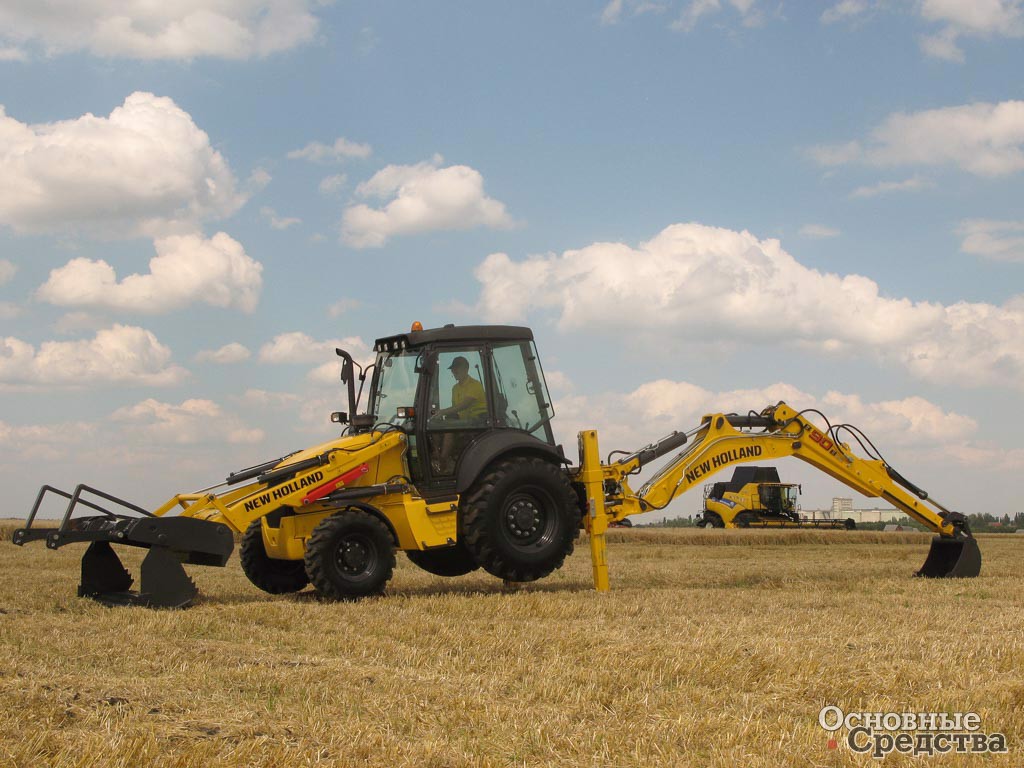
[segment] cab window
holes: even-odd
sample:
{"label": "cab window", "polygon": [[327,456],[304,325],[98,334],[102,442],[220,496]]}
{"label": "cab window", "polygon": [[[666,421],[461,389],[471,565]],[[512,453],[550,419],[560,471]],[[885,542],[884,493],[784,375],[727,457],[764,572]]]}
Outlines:
{"label": "cab window", "polygon": [[553,409],[538,361],[536,350],[532,341],[493,346],[492,353],[495,387],[495,425],[535,433],[553,417]]}
{"label": "cab window", "polygon": [[431,475],[435,478],[449,478],[453,476],[463,453],[477,435],[489,429],[492,423],[488,398],[488,383],[484,371],[483,356],[479,348],[439,350],[434,358],[430,378],[431,382],[427,407],[428,415],[426,430]]}

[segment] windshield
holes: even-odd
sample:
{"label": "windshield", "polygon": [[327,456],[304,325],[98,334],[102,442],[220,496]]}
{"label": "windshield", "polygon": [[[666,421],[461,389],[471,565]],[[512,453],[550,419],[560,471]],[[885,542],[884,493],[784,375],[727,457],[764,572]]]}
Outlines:
{"label": "windshield", "polygon": [[402,352],[384,352],[379,354],[376,361],[376,384],[371,405],[371,412],[376,423],[389,423],[398,424],[406,420],[397,418],[397,408],[402,407],[414,407],[418,375],[415,370],[419,354],[414,352],[404,351]]}

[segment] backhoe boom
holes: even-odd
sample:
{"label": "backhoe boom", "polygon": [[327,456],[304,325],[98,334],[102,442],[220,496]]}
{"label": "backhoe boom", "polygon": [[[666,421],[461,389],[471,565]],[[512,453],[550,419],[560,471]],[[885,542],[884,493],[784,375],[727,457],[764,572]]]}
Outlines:
{"label": "backhoe boom", "polygon": [[[918,575],[973,577],[980,572],[980,555],[965,516],[947,509],[879,458],[861,458],[837,438],[843,427],[860,436],[860,431],[845,425],[820,429],[799,412],[782,402],[751,415],[721,414],[706,415],[698,428],[688,433],[675,433],[618,461],[602,464],[597,473],[589,457],[598,456],[595,431],[580,432],[582,468],[576,477],[583,483],[590,508],[586,524],[592,535],[592,553],[603,561],[603,530],[610,523],[637,514],[664,509],[674,499],[721,470],[743,463],[797,457],[865,496],[882,498],[938,534],[928,558]],[[683,436],[691,437],[683,449],[634,493],[627,480],[649,462],[683,444]],[[599,510],[606,518],[598,523],[594,510]]]}

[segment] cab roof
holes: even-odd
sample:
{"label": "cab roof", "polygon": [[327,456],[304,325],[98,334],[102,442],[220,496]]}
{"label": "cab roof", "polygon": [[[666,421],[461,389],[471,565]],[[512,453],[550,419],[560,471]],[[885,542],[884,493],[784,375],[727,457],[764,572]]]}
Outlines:
{"label": "cab roof", "polygon": [[436,343],[472,343],[496,341],[533,341],[533,332],[529,327],[498,325],[469,325],[463,326],[447,325],[443,327],[410,332],[377,339],[373,349],[378,352],[417,348]]}

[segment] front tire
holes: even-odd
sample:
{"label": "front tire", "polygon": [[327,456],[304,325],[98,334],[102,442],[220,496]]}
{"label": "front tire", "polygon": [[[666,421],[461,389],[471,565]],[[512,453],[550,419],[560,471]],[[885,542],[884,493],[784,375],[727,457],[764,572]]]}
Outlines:
{"label": "front tire", "polygon": [[407,550],[406,555],[411,562],[423,570],[435,575],[446,577],[454,577],[471,573],[480,567],[469,551],[460,543],[450,547],[432,550]]}
{"label": "front tire", "polygon": [[326,518],[316,526],[306,546],[305,559],[305,571],[318,592],[331,599],[350,600],[382,594],[392,574],[395,564],[394,542],[390,529],[378,516],[360,509],[348,509]]}
{"label": "front tire", "polygon": [[572,553],[580,525],[580,513],[576,495],[565,473],[558,465],[535,457],[513,457],[499,462],[488,468],[464,496],[460,511],[460,537],[476,562],[490,574],[509,581],[527,582],[543,578],[562,566],[566,557]]}
{"label": "front tire", "polygon": [[249,525],[242,539],[239,552],[242,569],[249,580],[258,588],[270,594],[284,594],[298,592],[310,583],[302,560],[285,560],[272,558],[267,555],[263,539],[261,520],[256,520]]}

